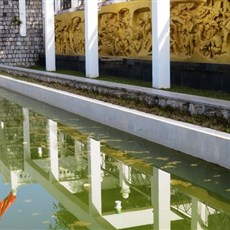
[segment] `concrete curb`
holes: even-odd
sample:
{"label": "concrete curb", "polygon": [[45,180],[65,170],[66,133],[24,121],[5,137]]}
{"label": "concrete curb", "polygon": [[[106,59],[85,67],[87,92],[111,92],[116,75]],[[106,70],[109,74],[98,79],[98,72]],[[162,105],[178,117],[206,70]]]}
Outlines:
{"label": "concrete curb", "polygon": [[0,75],[0,84],[2,87],[21,94],[57,107],[65,110],[85,117],[112,127],[132,134],[168,147],[202,159],[222,166],[230,169],[230,134],[177,121],[149,114],[96,100],[43,86],[14,79],[6,76]]}
{"label": "concrete curb", "polygon": [[55,83],[82,90],[92,91],[106,95],[114,95],[114,96],[126,98],[126,100],[132,99],[135,100],[140,101],[149,105],[169,106],[183,110],[187,111],[191,114],[204,114],[210,117],[214,116],[218,116],[223,117],[226,119],[230,119],[230,101],[216,99],[204,97],[172,92],[151,88],[141,87],[117,83],[102,81],[101,80],[85,78],[50,72],[28,69],[19,67],[0,65],[0,69],[12,75],[26,77],[30,79],[34,79],[50,83],[50,84]]}

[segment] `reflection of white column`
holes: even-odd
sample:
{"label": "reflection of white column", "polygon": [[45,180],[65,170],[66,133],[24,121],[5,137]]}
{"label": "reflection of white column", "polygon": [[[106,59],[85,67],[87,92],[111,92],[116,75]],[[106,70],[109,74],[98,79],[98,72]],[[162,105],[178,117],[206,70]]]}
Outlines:
{"label": "reflection of white column", "polygon": [[23,108],[23,140],[24,154],[24,158],[25,160],[30,159],[31,159],[30,142],[30,132],[29,115],[29,110],[27,108]]}
{"label": "reflection of white column", "polygon": [[126,165],[124,165],[121,161],[119,169],[119,174],[120,174],[119,176],[121,189],[122,197],[126,199],[129,197],[130,189],[128,184],[127,186],[127,182],[130,183],[131,183],[130,167]]}
{"label": "reflection of white column", "polygon": [[75,168],[79,173],[81,170],[84,166],[83,158],[82,153],[82,143],[79,141],[75,139],[74,142],[74,148],[75,158],[77,163]]}
{"label": "reflection of white column", "polygon": [[169,27],[170,11],[170,0],[153,0],[152,3],[152,86],[156,88],[170,88],[170,40],[169,31],[170,25]]}
{"label": "reflection of white column", "polygon": [[202,226],[206,219],[206,208],[204,204],[199,201],[196,197],[192,197],[192,211],[191,228],[193,230],[204,229],[204,227]]}
{"label": "reflection of white column", "polygon": [[51,180],[58,180],[59,178],[59,173],[58,156],[58,149],[57,132],[57,122],[51,121],[53,120],[48,120],[48,130],[49,148],[50,157],[51,171]]}
{"label": "reflection of white column", "polygon": [[22,36],[26,36],[26,4],[25,0],[19,0],[19,18],[21,22],[20,27],[20,35]]}
{"label": "reflection of white column", "polygon": [[89,138],[89,166],[90,186],[90,199],[89,197],[90,211],[91,215],[97,215],[102,213],[101,192],[101,161],[100,146],[100,142],[95,140],[91,138]]}
{"label": "reflection of white column", "polygon": [[96,0],[85,0],[84,5],[85,3],[85,58],[86,64],[85,62],[86,68],[86,77],[93,78],[98,77],[99,73],[98,48],[98,4]]}
{"label": "reflection of white column", "polygon": [[14,195],[16,195],[17,191],[18,183],[18,175],[17,171],[12,171],[10,172],[11,176],[10,174],[11,184],[11,190]]}
{"label": "reflection of white column", "polygon": [[45,52],[46,66],[46,70],[49,71],[54,71],[56,70],[55,57],[55,41],[54,22],[54,4],[53,0],[43,0],[44,7],[42,8],[44,9],[45,21],[44,25],[45,29]]}
{"label": "reflection of white column", "polygon": [[[101,153],[101,168],[104,169],[105,169],[106,165],[105,167],[105,154],[103,153]],[[104,170],[101,170],[101,183],[103,180],[105,175]]]}
{"label": "reflection of white column", "polygon": [[152,199],[154,211],[154,229],[158,230],[159,229],[170,229],[170,174],[159,169],[154,167],[153,170],[152,191]]}
{"label": "reflection of white column", "polygon": [[81,153],[82,155],[81,151],[82,147],[82,143],[75,139],[74,141],[75,153],[75,158],[79,163],[82,159]]}

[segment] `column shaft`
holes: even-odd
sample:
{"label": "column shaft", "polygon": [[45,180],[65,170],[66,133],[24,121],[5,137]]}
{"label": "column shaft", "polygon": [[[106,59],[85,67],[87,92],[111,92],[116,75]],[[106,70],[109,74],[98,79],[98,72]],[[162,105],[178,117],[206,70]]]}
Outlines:
{"label": "column shaft", "polygon": [[99,57],[98,50],[98,1],[94,0],[85,0],[85,57],[86,73],[86,77],[93,78],[95,78],[99,76],[99,66],[98,55]]}
{"label": "column shaft", "polygon": [[45,30],[45,52],[46,66],[46,70],[49,71],[54,71],[56,70],[55,55],[55,40],[54,21],[54,4],[53,0],[43,0],[44,17],[45,23],[44,22]]}
{"label": "column shaft", "polygon": [[170,88],[170,0],[153,0],[152,3],[152,86],[155,88]]}

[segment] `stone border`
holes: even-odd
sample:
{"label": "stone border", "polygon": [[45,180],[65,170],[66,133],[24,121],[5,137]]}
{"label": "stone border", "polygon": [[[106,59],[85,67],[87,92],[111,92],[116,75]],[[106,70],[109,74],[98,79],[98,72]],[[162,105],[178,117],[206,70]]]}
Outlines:
{"label": "stone border", "polygon": [[226,101],[222,100],[203,97],[171,92],[149,88],[128,85],[116,83],[102,81],[98,80],[55,73],[28,69],[23,68],[0,65],[0,69],[12,75],[17,76],[27,77],[33,79],[50,83],[58,83],[70,87],[78,89],[91,91],[104,94],[105,95],[113,95],[121,98],[137,100],[138,101],[143,102],[149,105],[169,106],[183,110],[187,111],[191,114],[201,114],[209,116],[218,116],[223,117],[226,119],[230,119],[230,101]]}
{"label": "stone border", "polygon": [[12,78],[0,75],[0,85],[5,88],[32,98],[49,104],[65,110],[85,117],[112,127],[132,134],[160,144],[168,147],[202,159],[222,166],[230,169],[230,134],[177,121],[157,116],[107,103],[81,96],[32,83],[26,82]]}

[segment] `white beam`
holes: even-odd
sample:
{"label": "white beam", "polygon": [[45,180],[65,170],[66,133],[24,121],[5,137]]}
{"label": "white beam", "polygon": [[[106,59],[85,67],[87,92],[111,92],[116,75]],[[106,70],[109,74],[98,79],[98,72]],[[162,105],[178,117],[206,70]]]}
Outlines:
{"label": "white beam", "polygon": [[19,19],[21,23],[20,26],[20,35],[22,36],[26,36],[26,31],[27,33],[26,28],[26,4],[25,0],[19,0]]}
{"label": "white beam", "polygon": [[170,88],[170,0],[153,0],[152,3],[152,86],[155,88]]}
{"label": "white beam", "polygon": [[56,70],[55,55],[55,41],[54,22],[54,4],[53,0],[43,0],[44,17],[45,25],[45,50],[46,66],[46,70],[49,71],[54,71]]}
{"label": "white beam", "polygon": [[94,0],[85,0],[85,61],[86,73],[86,77],[93,78],[95,78],[99,76],[99,64],[98,55],[99,57],[98,50],[98,1]]}

